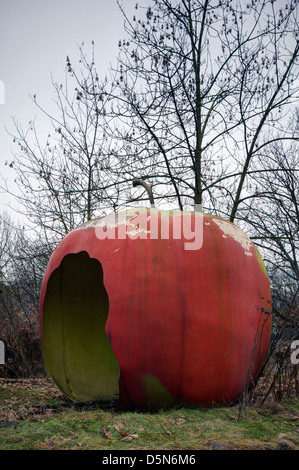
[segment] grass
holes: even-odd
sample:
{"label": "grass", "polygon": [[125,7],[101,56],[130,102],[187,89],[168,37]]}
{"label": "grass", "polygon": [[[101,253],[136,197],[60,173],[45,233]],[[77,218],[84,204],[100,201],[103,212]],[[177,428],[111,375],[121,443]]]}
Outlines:
{"label": "grass", "polygon": [[238,420],[239,409],[238,405],[230,407],[218,407],[206,409],[194,408],[176,408],[155,413],[123,412],[116,411],[115,403],[75,405],[68,401],[57,389],[50,379],[0,379],[0,450],[121,450],[209,450],[213,449],[256,450],[270,449],[299,450],[299,408],[298,401],[294,399],[261,407],[248,407],[246,419]]}

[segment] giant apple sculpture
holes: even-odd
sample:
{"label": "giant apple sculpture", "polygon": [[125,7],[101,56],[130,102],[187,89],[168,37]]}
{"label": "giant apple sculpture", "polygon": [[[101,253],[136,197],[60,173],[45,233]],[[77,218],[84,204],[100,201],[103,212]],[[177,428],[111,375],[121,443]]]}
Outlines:
{"label": "giant apple sculpture", "polygon": [[[86,223],[69,233],[60,243],[49,260],[41,290],[40,315],[43,357],[46,368],[59,388],[71,399],[78,402],[102,400],[118,397],[120,408],[158,408],[179,403],[196,405],[229,404],[237,400],[246,385],[250,384],[262,366],[268,348],[271,328],[271,297],[268,276],[260,254],[250,239],[235,225],[219,217],[193,212],[165,211],[154,209],[132,209]],[[200,230],[200,240],[195,240],[196,230]],[[189,224],[189,235],[182,229]],[[190,234],[194,234],[193,246]]]}

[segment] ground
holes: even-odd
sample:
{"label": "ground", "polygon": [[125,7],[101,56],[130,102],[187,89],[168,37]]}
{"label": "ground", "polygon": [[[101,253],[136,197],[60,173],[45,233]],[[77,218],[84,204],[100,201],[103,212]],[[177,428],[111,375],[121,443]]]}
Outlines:
{"label": "ground", "polygon": [[177,408],[156,413],[126,412],[117,411],[116,402],[79,405],[73,404],[64,397],[50,378],[34,379],[8,379],[0,378],[0,450],[30,449],[35,450],[71,450],[75,449],[122,450],[227,450],[299,450],[299,401],[294,399],[282,402],[276,402],[258,407],[252,406],[247,409],[247,418],[239,419],[239,405],[228,407],[218,407],[206,409],[194,408]]}

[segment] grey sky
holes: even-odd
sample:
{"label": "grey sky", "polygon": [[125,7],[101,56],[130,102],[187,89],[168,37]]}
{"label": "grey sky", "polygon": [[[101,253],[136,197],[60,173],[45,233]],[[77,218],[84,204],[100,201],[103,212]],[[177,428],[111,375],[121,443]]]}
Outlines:
{"label": "grey sky", "polygon": [[[5,85],[5,103],[0,105],[0,177],[12,179],[12,172],[4,162],[13,160],[12,149],[17,150],[12,141],[12,137],[7,134],[5,127],[12,132],[14,128],[12,121],[13,115],[26,128],[30,120],[34,119],[37,114],[37,110],[29,96],[36,94],[39,102],[44,108],[49,110],[54,109],[53,99],[54,95],[51,77],[57,82],[64,81],[67,55],[76,63],[79,55],[78,46],[84,41],[86,52],[91,52],[91,41],[95,41],[95,61],[99,76],[104,76],[108,69],[110,62],[114,61],[118,51],[118,40],[124,37],[123,18],[115,0],[0,0],[0,80]],[[7,195],[0,193],[0,214],[5,210],[9,213],[4,204],[8,199]],[[137,0],[123,0],[126,8],[133,9]],[[38,115],[36,123],[42,123]]]}

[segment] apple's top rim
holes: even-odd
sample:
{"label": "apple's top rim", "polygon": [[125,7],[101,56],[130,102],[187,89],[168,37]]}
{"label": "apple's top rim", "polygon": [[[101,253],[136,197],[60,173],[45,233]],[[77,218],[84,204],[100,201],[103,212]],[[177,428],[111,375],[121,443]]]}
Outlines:
{"label": "apple's top rim", "polygon": [[152,212],[164,214],[167,213],[173,216],[178,216],[186,214],[194,214],[199,213],[204,216],[219,220],[235,226],[237,228],[232,222],[219,216],[211,214],[206,213],[202,211],[186,211],[178,209],[170,209],[170,210],[151,207],[152,208],[144,207],[128,207],[128,208],[113,212],[90,220],[79,225],[70,232],[76,231],[82,229],[91,227],[96,226],[98,222],[102,220],[106,217],[110,217],[114,214],[121,214],[125,213],[132,214],[136,214],[136,212],[143,212],[150,213]]}

